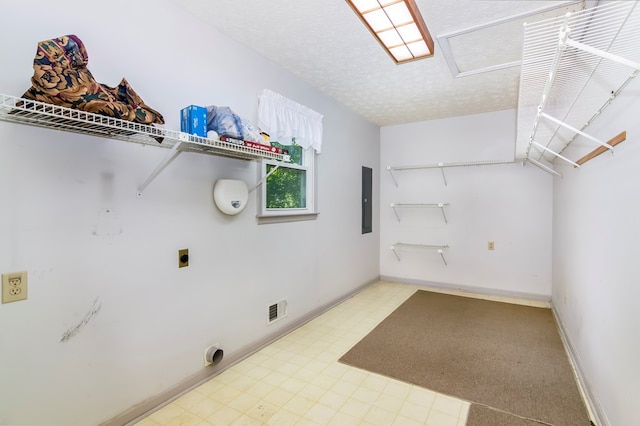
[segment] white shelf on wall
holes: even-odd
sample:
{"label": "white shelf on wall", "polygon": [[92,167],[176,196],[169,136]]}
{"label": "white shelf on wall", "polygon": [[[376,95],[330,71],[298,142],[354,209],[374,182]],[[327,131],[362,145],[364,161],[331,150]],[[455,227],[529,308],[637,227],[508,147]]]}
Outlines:
{"label": "white shelf on wall", "polygon": [[449,223],[448,222],[445,212],[444,207],[449,205],[449,203],[391,203],[390,206],[393,210],[395,214],[398,221],[400,222],[401,220],[400,216],[397,210],[399,208],[440,208],[445,223]]}
{"label": "white shelf on wall", "polygon": [[508,164],[512,164],[517,161],[509,160],[507,161],[489,161],[467,162],[443,163],[420,165],[398,166],[387,166],[386,169],[389,173],[397,188],[398,186],[398,182],[394,173],[401,171],[405,171],[427,169],[440,169],[445,187],[447,186],[447,182],[444,170],[446,168],[464,167]]}
{"label": "white shelf on wall", "polygon": [[448,265],[444,255],[444,251],[450,247],[447,245],[436,245],[418,244],[404,243],[398,242],[390,246],[390,247],[399,262],[401,260],[399,252],[404,250],[419,251],[436,251],[441,257],[446,267]]}
{"label": "white shelf on wall", "polygon": [[516,157],[531,163],[552,174],[562,176],[550,166],[558,158],[576,167],[580,167],[581,161],[573,161],[561,153],[580,136],[599,149],[613,152],[613,144],[598,139],[589,134],[589,126],[616,98],[637,75],[640,69],[640,7],[634,0],[607,3],[591,8],[525,26],[517,120]]}
{"label": "white shelf on wall", "polygon": [[12,96],[0,94],[0,120],[11,122],[88,135],[165,148],[170,150],[162,161],[138,189],[139,197],[142,192],[161,171],[182,152],[191,152],[247,160],[255,160],[265,158],[288,162],[288,156],[279,153],[217,140],[200,137],[181,132],[128,121],[102,115]]}

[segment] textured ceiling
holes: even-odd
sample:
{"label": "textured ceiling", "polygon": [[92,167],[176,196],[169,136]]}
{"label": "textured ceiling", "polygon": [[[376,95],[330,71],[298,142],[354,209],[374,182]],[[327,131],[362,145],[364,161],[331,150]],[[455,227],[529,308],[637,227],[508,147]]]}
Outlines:
{"label": "textured ceiling", "polygon": [[[273,0],[267,1],[245,0],[175,0],[176,3],[204,21],[280,65],[375,124],[382,126],[516,108],[518,95],[520,67],[513,67],[455,78],[436,38],[445,35],[456,66],[462,72],[518,60],[522,57],[523,21],[532,21],[584,7],[583,2],[550,1],[415,0],[435,41],[435,56],[397,66],[384,51],[344,0]],[[521,19],[468,32],[464,30],[544,8],[563,6],[541,16]]]}

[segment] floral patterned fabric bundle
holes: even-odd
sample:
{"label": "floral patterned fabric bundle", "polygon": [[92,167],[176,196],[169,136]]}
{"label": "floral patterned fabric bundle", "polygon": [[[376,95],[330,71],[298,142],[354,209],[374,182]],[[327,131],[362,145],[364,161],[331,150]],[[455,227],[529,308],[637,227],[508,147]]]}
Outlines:
{"label": "floral patterned fabric bundle", "polygon": [[84,45],[76,35],[67,35],[39,42],[34,62],[34,74],[31,80],[33,85],[23,96],[24,98],[109,116],[129,121],[145,124],[164,124],[163,115],[146,105],[124,78],[117,87],[112,87],[96,82],[87,67],[88,55]]}

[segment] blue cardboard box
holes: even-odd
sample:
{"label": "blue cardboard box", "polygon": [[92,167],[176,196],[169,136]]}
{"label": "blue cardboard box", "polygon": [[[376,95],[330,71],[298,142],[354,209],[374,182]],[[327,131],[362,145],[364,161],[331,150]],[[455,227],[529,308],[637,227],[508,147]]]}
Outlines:
{"label": "blue cardboard box", "polygon": [[187,133],[202,137],[207,137],[207,108],[195,105],[191,105],[181,110],[181,132]]}

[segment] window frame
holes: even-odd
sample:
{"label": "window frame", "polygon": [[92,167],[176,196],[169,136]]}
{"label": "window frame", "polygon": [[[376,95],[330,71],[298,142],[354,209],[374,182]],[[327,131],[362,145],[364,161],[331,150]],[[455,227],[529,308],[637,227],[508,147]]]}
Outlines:
{"label": "window frame", "polygon": [[[317,154],[312,147],[303,150],[302,159],[302,165],[292,163],[288,163],[265,158],[260,161],[258,178],[262,183],[258,192],[258,212],[257,216],[259,224],[289,222],[316,219],[319,213],[317,207]],[[306,183],[305,189],[306,207],[302,208],[266,208],[267,197],[266,193],[267,189],[267,166],[272,165],[299,170],[304,170]]]}

